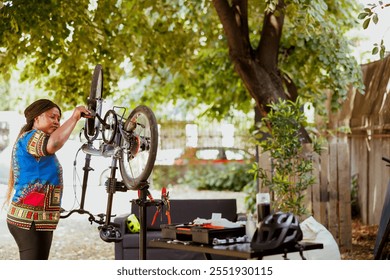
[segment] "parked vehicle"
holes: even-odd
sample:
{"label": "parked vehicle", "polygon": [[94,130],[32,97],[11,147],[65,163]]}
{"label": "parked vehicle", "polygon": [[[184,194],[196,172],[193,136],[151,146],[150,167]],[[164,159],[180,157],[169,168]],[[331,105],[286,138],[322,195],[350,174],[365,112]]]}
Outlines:
{"label": "parked vehicle", "polygon": [[189,165],[210,164],[214,164],[239,163],[246,163],[255,157],[248,152],[242,149],[225,147],[190,147],[185,149],[183,154],[179,157],[174,160],[174,165]]}

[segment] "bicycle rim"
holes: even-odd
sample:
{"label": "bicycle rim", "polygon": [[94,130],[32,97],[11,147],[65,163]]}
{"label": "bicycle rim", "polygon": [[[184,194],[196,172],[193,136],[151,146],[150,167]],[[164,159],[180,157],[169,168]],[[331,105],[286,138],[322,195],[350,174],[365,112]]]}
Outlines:
{"label": "bicycle rim", "polygon": [[141,189],[146,183],[153,169],[157,153],[158,139],[157,121],[151,109],[142,105],[135,108],[130,114],[124,125],[124,129],[127,131],[133,130],[129,139],[121,139],[121,147],[126,147],[123,150],[123,155],[119,162],[120,171],[124,182],[127,188],[133,190]]}
{"label": "bicycle rim", "polygon": [[[103,76],[102,65],[98,64],[95,68],[93,74],[91,86],[90,93],[88,100],[88,109],[100,115],[102,110],[101,105],[102,94],[103,88]],[[99,120],[95,117],[86,119],[86,131],[88,136],[95,136],[98,132],[99,124]]]}

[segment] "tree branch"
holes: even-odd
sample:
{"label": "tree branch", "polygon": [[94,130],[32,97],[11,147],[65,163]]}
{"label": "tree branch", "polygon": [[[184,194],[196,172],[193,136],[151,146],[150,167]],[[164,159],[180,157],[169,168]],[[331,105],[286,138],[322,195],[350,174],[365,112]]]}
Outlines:
{"label": "tree branch", "polygon": [[213,0],[213,3],[224,29],[228,43],[230,55],[233,61],[238,57],[244,57],[250,55],[251,49],[249,38],[248,17],[248,13],[247,0],[234,0],[231,7],[227,0]]}
{"label": "tree branch", "polygon": [[295,102],[298,96],[298,90],[295,84],[291,78],[287,75],[283,75],[282,80],[283,78],[283,82],[286,87],[287,91],[287,95],[289,99]]}
{"label": "tree branch", "polygon": [[278,55],[279,47],[283,27],[284,23],[284,10],[285,5],[283,0],[279,0],[279,2],[274,12],[265,14],[262,32],[260,41],[258,47],[256,51],[256,56],[260,64],[264,66],[267,69],[277,70],[278,59]]}

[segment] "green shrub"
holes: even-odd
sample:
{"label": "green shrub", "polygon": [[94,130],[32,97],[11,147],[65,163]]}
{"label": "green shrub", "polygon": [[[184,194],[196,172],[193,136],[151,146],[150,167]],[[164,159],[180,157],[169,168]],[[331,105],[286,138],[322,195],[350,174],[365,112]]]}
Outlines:
{"label": "green shrub", "polygon": [[250,164],[226,163],[228,164],[212,165],[211,164],[205,165],[195,165],[189,166],[183,178],[179,182],[184,184],[188,184],[189,186],[199,190],[228,191],[240,192],[250,182],[254,180],[253,174],[249,174]]}
{"label": "green shrub", "polygon": [[166,187],[170,185],[174,185],[178,183],[180,179],[184,176],[185,170],[186,169],[182,166],[159,165],[155,166],[152,173],[153,189],[161,189],[162,187]]}
{"label": "green shrub", "polygon": [[[303,154],[303,145],[300,136],[300,128],[306,126],[306,118],[302,109],[302,105],[299,99],[296,102],[281,100],[277,103],[272,103],[270,106],[271,110],[266,117],[262,119],[262,131],[264,134],[263,140],[258,142],[263,152],[269,152],[272,160],[272,170],[267,170],[259,165],[258,175],[261,180],[261,189],[268,189],[274,194],[274,199],[272,207],[276,211],[291,212],[299,216],[306,214],[306,208],[304,204],[305,191],[309,187],[316,181],[312,174],[313,168],[311,157]],[[313,145],[315,151],[319,152],[319,145]],[[271,131],[267,128],[271,126]]]}
{"label": "green shrub", "polygon": [[257,184],[256,180],[253,180],[247,184],[243,189],[243,192],[247,193],[244,199],[245,208],[247,213],[251,213],[252,214],[256,213],[257,209],[256,208],[256,195],[258,192],[257,188]]}

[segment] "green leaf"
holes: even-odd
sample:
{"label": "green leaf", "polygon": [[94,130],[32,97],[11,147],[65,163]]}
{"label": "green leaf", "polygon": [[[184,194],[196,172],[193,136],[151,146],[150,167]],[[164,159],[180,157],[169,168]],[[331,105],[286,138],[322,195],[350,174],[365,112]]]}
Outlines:
{"label": "green leaf", "polygon": [[368,13],[361,13],[358,15],[358,19],[362,20],[363,19],[367,17],[368,15]]}
{"label": "green leaf", "polygon": [[385,55],[385,46],[383,46],[382,48],[381,46],[380,54],[380,58],[383,59]]}
{"label": "green leaf", "polygon": [[363,23],[363,28],[366,29],[367,29],[367,28],[369,25],[371,18],[366,19]]}
{"label": "green leaf", "polygon": [[373,17],[373,21],[376,25],[377,24],[379,19],[378,20],[378,15],[375,13]]}
{"label": "green leaf", "polygon": [[372,55],[374,55],[378,53],[379,49],[378,47],[374,47],[372,50]]}

